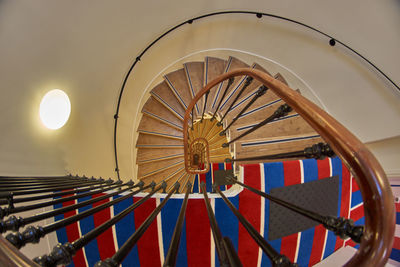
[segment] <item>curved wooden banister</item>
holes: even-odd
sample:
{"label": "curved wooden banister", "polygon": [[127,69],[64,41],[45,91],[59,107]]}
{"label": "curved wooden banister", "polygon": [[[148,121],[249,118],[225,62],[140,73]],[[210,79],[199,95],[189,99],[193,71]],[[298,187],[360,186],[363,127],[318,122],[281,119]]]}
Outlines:
{"label": "curved wooden banister", "polygon": [[2,266],[17,267],[38,267],[40,266],[28,258],[16,248],[2,236],[0,234],[0,262]]}
{"label": "curved wooden banister", "polygon": [[395,226],[395,210],[394,201],[390,185],[382,168],[374,156],[363,143],[341,124],[319,107],[296,92],[283,83],[273,78],[267,74],[258,70],[247,68],[241,68],[221,75],[210,82],[197,94],[187,108],[184,118],[184,129],[183,127],[185,165],[187,164],[188,134],[188,129],[190,113],[197,101],[207,92],[217,84],[232,77],[246,75],[250,76],[264,84],[289,105],[311,125],[332,148],[343,161],[355,177],[360,188],[364,202],[365,222],[365,228],[359,251],[347,262],[345,266],[384,266],[387,261],[390,254],[393,243]]}

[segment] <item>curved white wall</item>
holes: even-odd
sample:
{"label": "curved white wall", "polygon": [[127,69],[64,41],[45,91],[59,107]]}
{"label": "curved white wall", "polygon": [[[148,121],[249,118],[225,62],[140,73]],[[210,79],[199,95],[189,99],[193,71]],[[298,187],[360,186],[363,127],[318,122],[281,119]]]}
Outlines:
{"label": "curved white wall", "polygon": [[[365,55],[380,67],[399,84],[400,70],[400,30],[400,4],[397,0],[379,1],[340,1],[330,2],[313,0],[301,1],[260,1],[242,2],[229,0],[188,2],[183,0],[134,2],[130,1],[98,1],[94,4],[84,1],[73,3],[68,1],[58,2],[47,0],[26,2],[2,0],[0,4],[0,89],[1,93],[0,174],[60,174],[68,172],[90,175],[115,177],[113,151],[113,117],[120,86],[130,64],[140,51],[165,30],[191,17],[214,11],[230,9],[257,10],[281,15],[307,23],[337,37]],[[399,94],[356,59],[339,48],[327,46],[325,39],[295,27],[266,18],[260,20],[247,16],[230,16],[207,20],[189,25],[156,46],[142,60],[129,84],[129,93],[125,96],[138,97],[152,78],[172,62],[192,52],[212,48],[227,48],[244,50],[276,60],[300,75],[316,92],[331,113],[366,142],[392,137],[400,134],[400,115]],[[72,106],[70,121],[58,132],[49,132],[39,126],[36,109],[44,92],[54,88],[61,88],[69,94]],[[121,133],[119,143],[130,145],[132,138],[131,133]],[[133,122],[127,121],[119,127],[131,127]],[[136,99],[131,105],[140,104]]]}

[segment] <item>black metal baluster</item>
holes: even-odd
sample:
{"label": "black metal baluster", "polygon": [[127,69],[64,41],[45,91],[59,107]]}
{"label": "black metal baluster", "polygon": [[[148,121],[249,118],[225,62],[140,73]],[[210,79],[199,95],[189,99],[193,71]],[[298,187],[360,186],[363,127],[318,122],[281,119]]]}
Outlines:
{"label": "black metal baluster", "polygon": [[127,188],[120,190],[116,192],[107,194],[103,196],[101,196],[75,204],[57,209],[37,214],[33,216],[26,218],[11,216],[6,220],[0,220],[0,233],[3,233],[9,230],[17,231],[20,227],[45,219],[73,210],[80,208],[85,206],[116,195],[123,192],[127,191],[135,187],[140,186],[140,184],[134,185],[132,182]]}
{"label": "black metal baluster", "polygon": [[284,116],[288,114],[287,113],[291,111],[292,109],[289,105],[285,104],[283,105],[282,105],[275,111],[273,115],[272,115],[266,119],[245,132],[227,143],[225,143],[221,146],[223,147],[227,147],[232,143],[249,134],[261,127],[272,121],[276,119]]}
{"label": "black metal baluster", "polygon": [[169,246],[168,252],[163,265],[165,267],[171,267],[176,265],[176,259],[178,254],[179,246],[181,238],[181,234],[184,222],[189,193],[190,193],[191,187],[192,186],[190,182],[188,182],[186,186],[186,191],[185,195],[177,221]]}
{"label": "black metal baluster", "polygon": [[72,182],[71,183],[67,182],[56,184],[47,185],[47,184],[34,185],[30,186],[18,186],[16,187],[15,185],[8,187],[4,186],[0,188],[0,192],[10,192],[23,191],[39,189],[52,189],[64,186],[76,187],[84,184],[89,185],[101,183],[103,183],[106,181],[98,181],[93,180],[93,181]]}
{"label": "black metal baluster", "polygon": [[349,237],[355,242],[360,243],[363,235],[364,227],[355,225],[351,219],[347,219],[342,217],[324,216],[312,211],[305,209],[293,204],[275,197],[244,184],[236,180],[231,177],[225,177],[229,181],[238,184],[251,191],[265,198],[289,209],[306,217],[310,219],[318,222],[324,225],[324,227],[333,232],[337,235],[343,239]]}
{"label": "black metal baluster", "polygon": [[215,118],[221,104],[224,98],[230,87],[233,83],[234,81],[234,77],[230,77],[232,78],[229,78],[227,86],[225,89],[224,93],[223,94],[221,97],[219,102],[211,119],[212,122]]}
{"label": "black metal baluster", "polygon": [[227,205],[235,215],[247,231],[256,242],[260,246],[264,253],[268,256],[271,261],[273,266],[282,266],[288,267],[293,266],[299,266],[295,263],[291,263],[289,259],[284,255],[279,254],[258,232],[243,216],[226,197],[220,190],[217,186],[213,185],[214,189],[222,198]]}
{"label": "black metal baluster", "polygon": [[233,100],[223,116],[220,121],[220,122],[217,123],[218,126],[221,126],[224,119],[230,111],[233,106],[240,97],[245,90],[251,83],[253,80],[253,78],[249,76],[248,76],[244,85],[236,96],[234,100]]}
{"label": "black metal baluster", "polygon": [[67,182],[65,181],[72,182],[84,182],[89,180],[87,179],[78,179],[66,178],[63,180],[55,180],[51,179],[47,180],[40,180],[22,181],[18,181],[20,180],[14,181],[2,179],[0,177],[0,186],[3,187],[31,186],[45,185],[60,184]]}
{"label": "black metal baluster", "polygon": [[178,182],[174,184],[174,188],[170,191],[166,197],[153,211],[140,226],[136,231],[111,258],[109,258],[103,261],[100,261],[94,266],[99,267],[116,267],[120,265],[125,257],[128,255],[132,248],[136,245],[137,241],[141,238],[144,233],[170,198],[174,192],[178,192],[180,184]]}
{"label": "black metal baluster", "polygon": [[68,197],[62,198],[55,200],[38,203],[26,206],[14,207],[7,207],[1,208],[0,206],[0,219],[3,219],[4,217],[14,213],[17,213],[30,210],[36,209],[61,203],[72,200],[81,198],[114,189],[119,187],[129,185],[127,184],[123,184],[120,180],[117,184],[109,187],[91,191],[86,193],[75,195]]}
{"label": "black metal baluster", "polygon": [[[29,243],[38,243],[40,240],[42,238],[48,234],[68,225],[72,223],[76,222],[96,213],[104,209],[114,205],[126,199],[131,197],[144,190],[151,187],[154,188],[154,183],[147,186],[137,190],[108,202],[102,204],[98,206],[94,207],[70,217],[66,218],[44,226],[30,226],[25,229],[22,233],[12,233],[7,235],[6,238],[9,242],[19,249]],[[88,238],[86,234],[85,236],[80,238]],[[120,190],[117,194],[122,193]]]}
{"label": "black metal baluster", "polygon": [[[111,186],[112,185],[116,184],[115,182],[107,184],[103,184],[96,186],[87,187],[82,189],[77,189],[60,192],[43,195],[37,196],[27,197],[17,198],[13,198],[13,203],[19,203],[26,202],[43,199],[58,197],[60,196],[74,194],[78,193],[85,192]],[[4,200],[4,198],[8,198],[11,193],[12,196],[12,192],[9,192],[5,193],[0,193],[0,205],[6,204],[9,202],[6,200]]]}
{"label": "black metal baluster", "polygon": [[12,191],[14,196],[19,195],[37,194],[42,193],[58,191],[76,188],[88,187],[90,186],[102,184],[109,184],[113,182],[112,180],[108,180],[104,181],[105,180],[102,181],[86,183],[83,183],[79,185],[72,186],[70,185],[66,186],[62,186],[58,187],[41,189],[35,190],[28,190],[24,189],[23,191]]}
{"label": "black metal baluster", "polygon": [[223,237],[223,243],[227,256],[229,262],[229,266],[234,267],[242,267],[242,264],[238,255],[237,252],[236,252],[233,244],[229,237]]}
{"label": "black metal baluster", "polygon": [[203,194],[206,207],[208,216],[209,218],[211,228],[214,239],[214,241],[218,256],[221,266],[229,266],[228,261],[227,263],[227,258],[222,239],[222,235],[217,223],[216,219],[209,200],[206,189],[206,186],[204,182],[201,182],[201,189]]}
{"label": "black metal baluster", "polygon": [[274,154],[272,155],[267,155],[252,157],[243,158],[235,159],[231,159],[227,158],[225,161],[227,162],[240,161],[265,160],[285,159],[290,158],[297,158],[301,157],[319,159],[323,159],[326,157],[331,157],[336,156],[334,152],[327,143],[319,143],[315,144],[310,147],[306,147],[304,150],[292,152]]}
{"label": "black metal baluster", "polygon": [[[75,255],[78,250],[82,248],[112,226],[122,219],[131,212],[146,201],[153,195],[161,189],[166,187],[166,182],[154,189],[154,181],[151,185],[153,188],[151,192],[143,198],[137,202],[133,204],[120,213],[89,232],[80,238],[71,243],[59,244],[53,248],[52,252],[48,255],[44,255],[40,257],[36,257],[34,261],[42,266],[55,266],[60,264],[67,265],[72,261],[72,257]],[[117,199],[122,199],[123,200],[128,198],[124,196]],[[132,197],[132,195],[128,195],[128,197]]]}
{"label": "black metal baluster", "polygon": [[203,121],[206,108],[207,104],[207,100],[209,95],[209,91],[207,91],[205,96],[205,100],[203,108],[201,120],[200,122],[202,123],[202,121]]}
{"label": "black metal baluster", "polygon": [[[258,90],[257,92],[247,105],[242,109],[230,123],[220,134],[221,136],[225,134],[226,132],[232,125],[236,120],[240,118],[240,117],[255,101],[260,97],[265,94],[268,89],[266,86],[262,85]],[[230,109],[232,106],[231,104],[231,106]]]}

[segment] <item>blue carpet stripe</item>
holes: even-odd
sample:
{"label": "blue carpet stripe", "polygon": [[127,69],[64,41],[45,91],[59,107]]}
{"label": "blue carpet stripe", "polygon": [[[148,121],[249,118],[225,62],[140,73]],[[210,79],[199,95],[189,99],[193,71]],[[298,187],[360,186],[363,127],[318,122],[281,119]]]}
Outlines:
{"label": "blue carpet stripe", "polygon": [[[284,180],[283,163],[279,162],[274,163],[268,163],[263,165],[264,169],[265,185],[265,192],[270,194],[271,189],[284,186]],[[270,201],[265,200],[265,214],[264,233],[264,237],[277,252],[280,252],[281,244],[281,239],[272,240],[272,241],[268,239],[269,225]],[[262,254],[261,266],[272,266],[269,258],[264,254]]]}
{"label": "blue carpet stripe", "polygon": [[[163,208],[161,212],[162,231],[163,241],[164,257],[166,257],[168,252],[169,247],[173,234],[175,227],[179,214],[183,200],[181,199],[170,199]],[[184,267],[188,265],[187,258],[186,247],[186,228],[185,223],[182,230],[182,232],[179,247],[177,261],[175,266],[180,266]],[[164,199],[160,199],[161,202]]]}
{"label": "blue carpet stripe", "polygon": [[205,174],[206,182],[206,191],[208,192],[212,192],[212,170],[210,167],[210,170]]}
{"label": "blue carpet stripe", "polygon": [[[66,229],[65,227],[58,229],[56,232],[58,242],[62,244],[64,244],[69,241],[68,240]],[[54,222],[64,219],[64,215],[62,214],[58,215],[55,215],[54,218]],[[53,205],[53,209],[58,209],[63,207],[62,204],[63,203],[61,203]],[[69,267],[73,267],[75,266],[73,262],[72,263],[67,266]],[[58,199],[62,197],[56,197],[53,199]]]}
{"label": "blue carpet stripe", "polygon": [[[239,223],[237,218],[221,198],[215,198],[215,214],[218,225],[221,231],[222,236],[224,237],[226,236],[230,238],[235,248],[235,251],[238,251],[238,238]],[[237,209],[239,209],[239,196],[237,196],[228,198]],[[217,254],[215,251],[216,258],[215,256],[215,266],[220,266]]]}
{"label": "blue carpet stripe", "polygon": [[[225,168],[225,164],[223,163],[219,163],[218,166],[219,171],[220,170],[224,170]],[[222,191],[226,190],[226,186],[222,185],[218,188]]]}
{"label": "blue carpet stripe", "polygon": [[[87,261],[89,266],[93,266],[100,260],[100,256],[97,242],[96,238],[89,243],[85,246],[85,253]],[[80,223],[80,228],[82,236],[86,234],[95,228],[93,216],[89,216],[85,218],[84,218],[79,221]],[[90,205],[86,206],[78,209],[78,213],[81,213],[92,208],[94,206]],[[92,196],[88,196],[83,198],[77,199],[78,203],[82,202],[86,200],[90,200]]]}
{"label": "blue carpet stripe", "polygon": [[199,175],[195,175],[193,189],[192,193],[197,193],[201,192],[199,190]]}
{"label": "blue carpet stripe", "polygon": [[249,95],[233,106],[231,110],[234,110],[235,109],[243,103],[252,97],[256,94],[258,89],[256,90]]}
{"label": "blue carpet stripe", "polygon": [[390,258],[396,261],[400,262],[400,250],[396,249],[393,248],[390,255]]}
{"label": "blue carpet stripe", "polygon": [[[134,213],[132,212],[126,216],[115,225],[117,243],[119,248],[122,246],[135,231]],[[122,267],[140,266],[138,251],[137,246],[134,246],[128,255],[122,263]],[[114,215],[118,214],[133,204],[133,198],[128,198],[114,205]],[[114,199],[115,199],[121,196],[115,196]]]}
{"label": "blue carpet stripe", "polygon": [[352,208],[363,202],[361,192],[359,189],[358,191],[352,192],[351,197],[351,208]]}
{"label": "blue carpet stripe", "polygon": [[400,212],[397,212],[396,215],[396,224],[400,224]]}

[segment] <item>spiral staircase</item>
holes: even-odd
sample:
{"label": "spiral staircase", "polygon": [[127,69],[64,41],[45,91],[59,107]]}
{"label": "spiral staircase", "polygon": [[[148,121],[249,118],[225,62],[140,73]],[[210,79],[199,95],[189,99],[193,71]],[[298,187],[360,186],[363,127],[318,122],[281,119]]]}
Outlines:
{"label": "spiral staircase", "polygon": [[[294,111],[289,111],[259,129],[245,136],[230,146],[224,145],[272,115],[284,103],[281,99],[257,81],[253,81],[245,75],[236,77],[230,83],[226,81],[217,85],[199,100],[190,116],[191,126],[188,133],[190,145],[187,166],[194,166],[192,171],[185,166],[183,131],[183,121],[186,110],[191,101],[208,82],[220,75],[239,68],[251,68],[262,71],[287,84],[285,78],[279,73],[271,74],[260,65],[256,63],[249,65],[237,58],[231,57],[227,59],[212,57],[206,57],[203,62],[185,62],[182,67],[163,76],[163,81],[150,90],[151,97],[146,101],[142,110],[142,116],[137,130],[139,134],[136,144],[137,151],[138,179],[146,183],[153,181],[157,183],[167,181],[169,190],[175,182],[179,182],[183,185],[180,190],[184,190],[185,186],[188,182],[193,186],[201,170],[213,163],[229,162],[233,159],[242,159],[253,157],[286,153],[300,150],[323,141],[321,137]],[[253,160],[242,160],[240,164],[253,163],[258,162]],[[239,164],[235,162],[235,173],[238,174]],[[262,160],[267,162],[273,160]]]}
{"label": "spiral staircase", "polygon": [[[247,266],[251,260],[251,266],[298,266],[295,262],[304,260],[304,266],[315,264],[342,245],[360,243],[359,250],[346,265],[351,266],[382,266],[389,256],[393,240],[394,224],[393,196],[382,169],[372,155],[356,137],[326,113],[301,95],[301,88],[293,91],[280,73],[270,73],[256,62],[250,65],[234,57],[225,58],[205,57],[204,61],[187,62],[180,68],[164,75],[162,81],[153,88],[141,111],[142,115],[137,128],[138,136],[136,142],[137,182],[118,182],[80,177],[1,177],[0,203],[5,206],[0,209],[0,232],[15,231],[0,239],[0,261],[16,266],[38,266],[15,250],[29,243],[38,243],[45,235],[57,231],[60,243],[49,253],[33,260],[41,266],[67,265],[80,257],[82,266],[89,264],[87,254],[96,239],[99,247],[94,249],[100,259],[94,266],[101,267],[119,266],[125,259],[140,258],[139,265],[156,266],[150,262],[156,258],[157,265],[174,266],[183,258],[187,266]],[[358,191],[360,203],[354,204],[347,198],[344,207],[337,212],[338,216],[323,214],[301,207],[296,202],[271,196],[271,189],[298,184],[306,184],[306,180],[318,180],[332,176],[334,161],[347,184],[339,189],[339,196],[348,195]],[[276,242],[264,240],[264,213],[268,218],[270,205],[267,200],[319,223],[312,232],[324,234],[314,239],[318,247],[317,256],[300,259],[301,232]],[[289,176],[296,172],[295,178],[288,182],[266,170],[276,163],[288,162]],[[327,170],[308,176],[304,175],[307,158],[320,160],[315,165],[328,166]],[[23,218],[11,214],[53,205],[53,210]],[[17,232],[22,227],[54,216],[56,222],[43,226],[29,226],[23,231]],[[365,216],[365,227],[352,223],[350,205],[359,218]],[[15,207],[14,204],[49,198],[54,200]],[[239,236],[234,244],[227,233],[245,232],[245,238]],[[339,159],[321,160],[335,155],[334,150],[356,178],[352,177]],[[180,245],[181,234],[187,237],[187,256]],[[193,251],[213,251],[206,261],[204,254]],[[183,233],[186,209],[186,228],[191,228],[192,232]],[[196,238],[208,245],[205,250],[201,244],[198,248]],[[236,216],[221,211],[221,204]],[[330,238],[330,252],[323,254]],[[15,198],[15,195],[44,194],[32,196]],[[218,178],[215,169],[225,171]],[[139,252],[130,252],[137,244]],[[253,211],[260,212],[256,220]],[[63,238],[59,231],[67,231]],[[308,245],[309,255],[313,253]],[[230,228],[235,220],[235,228]]]}

